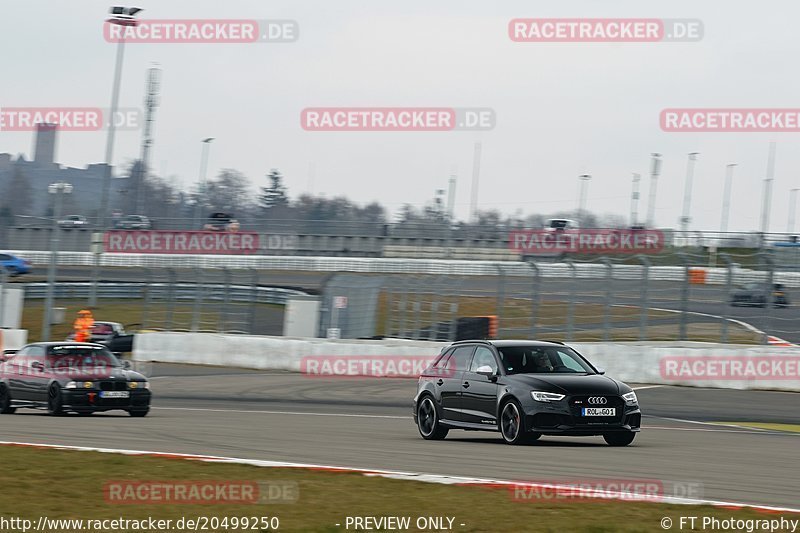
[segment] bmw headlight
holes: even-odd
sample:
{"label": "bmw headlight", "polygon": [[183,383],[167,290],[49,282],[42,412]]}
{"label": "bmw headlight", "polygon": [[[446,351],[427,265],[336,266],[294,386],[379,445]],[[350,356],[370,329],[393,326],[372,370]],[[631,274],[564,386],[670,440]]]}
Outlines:
{"label": "bmw headlight", "polygon": [[531,391],[531,396],[535,401],[544,402],[558,401],[563,399],[566,395],[561,394],[546,392],[535,391]]}
{"label": "bmw headlight", "polygon": [[128,383],[129,390],[130,389],[149,389],[150,385],[148,381],[132,381]]}
{"label": "bmw headlight", "polygon": [[632,406],[637,405],[638,403],[638,399],[635,392],[633,391],[630,392],[622,395],[622,397],[625,401],[627,405]]}
{"label": "bmw headlight", "polygon": [[94,387],[94,383],[90,381],[69,381],[65,386],[66,389],[78,389],[82,388],[89,389]]}

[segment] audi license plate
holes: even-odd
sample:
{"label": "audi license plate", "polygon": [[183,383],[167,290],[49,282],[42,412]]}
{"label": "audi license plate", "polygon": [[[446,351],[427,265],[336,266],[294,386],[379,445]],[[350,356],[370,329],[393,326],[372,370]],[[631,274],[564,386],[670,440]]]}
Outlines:
{"label": "audi license plate", "polygon": [[615,408],[581,408],[582,416],[592,416],[611,417],[615,416]]}
{"label": "audi license plate", "polygon": [[129,391],[100,391],[100,398],[129,398],[130,396]]}

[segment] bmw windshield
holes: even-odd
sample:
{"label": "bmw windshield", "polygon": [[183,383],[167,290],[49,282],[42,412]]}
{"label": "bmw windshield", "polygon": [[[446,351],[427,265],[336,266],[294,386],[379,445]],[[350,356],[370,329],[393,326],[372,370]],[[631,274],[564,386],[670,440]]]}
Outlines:
{"label": "bmw windshield", "polygon": [[510,375],[517,374],[547,374],[551,373],[584,374],[595,374],[596,372],[582,357],[568,347],[557,347],[532,345],[530,346],[523,346],[503,347],[498,349],[506,374]]}
{"label": "bmw windshield", "polygon": [[120,361],[106,348],[102,346],[82,346],[78,345],[70,346],[65,345],[63,346],[53,346],[48,349],[47,360],[51,367],[56,368],[67,366],[70,367],[76,366],[85,367],[122,367]]}

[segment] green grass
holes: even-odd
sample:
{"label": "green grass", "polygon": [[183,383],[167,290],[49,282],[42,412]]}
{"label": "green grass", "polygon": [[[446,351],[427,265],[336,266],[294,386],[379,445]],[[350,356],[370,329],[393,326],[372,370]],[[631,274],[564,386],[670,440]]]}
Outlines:
{"label": "green grass", "polygon": [[[470,296],[439,297],[433,294],[424,296],[418,313],[412,313],[409,301],[406,329],[411,330],[418,323],[421,327],[450,318],[450,304],[458,305],[458,316],[484,316],[497,314],[497,299],[492,297]],[[599,342],[604,340],[603,324],[606,308],[603,304],[583,303],[575,306],[573,342]],[[567,318],[570,308],[565,302],[543,300],[537,311],[536,318],[537,337],[561,340],[567,339]],[[517,338],[530,336],[531,301],[519,298],[507,298],[503,303],[500,338]],[[101,299],[98,306],[92,309],[95,319],[140,326],[143,318],[143,300],[111,300]],[[640,308],[611,306],[609,318],[611,327],[609,340],[615,342],[638,341],[639,335],[638,321],[641,315]],[[679,326],[653,323],[660,319],[675,318],[676,314],[663,311],[649,310],[647,315],[650,322],[647,329],[648,341],[673,341],[679,339]],[[28,329],[30,341],[40,340],[43,315],[43,300],[28,300],[23,311],[22,328]],[[85,308],[86,300],[58,300],[55,305],[67,308],[65,323],[52,326],[51,339],[64,339],[72,330],[72,323],[80,309]],[[719,342],[721,338],[721,325],[712,323],[688,323],[687,341]],[[177,302],[173,309],[173,331],[190,329],[193,302]],[[729,343],[742,344],[761,344],[759,336],[736,324],[729,324]],[[220,314],[206,301],[201,312],[200,331],[216,331]],[[147,314],[148,327],[166,323],[167,305],[162,302],[150,302]],[[386,292],[382,292],[378,299],[377,335],[384,335],[389,304]],[[395,317],[391,326],[396,329],[400,326],[399,317]],[[438,302],[438,313],[433,309],[432,302]],[[274,304],[258,304],[274,307],[281,307]],[[398,300],[392,303],[397,308]]]}
{"label": "green grass", "polygon": [[[571,308],[567,303],[543,299],[536,310],[536,337],[560,340],[567,339],[568,313],[573,312],[573,342],[599,342],[604,340],[603,326],[605,322],[606,305],[594,303],[580,303]],[[418,325],[423,328],[430,324],[450,320],[451,303],[457,305],[457,316],[479,316],[498,315],[497,297],[463,296],[441,297],[435,294],[422,294],[417,296],[418,307],[410,300],[406,302],[406,330],[411,331]],[[530,300],[519,298],[508,298],[503,301],[499,338],[516,338],[529,337],[531,330],[531,316],[534,311]],[[610,306],[608,320],[610,327],[609,340],[615,342],[638,341],[641,310],[635,307]],[[677,341],[680,337],[679,324],[657,324],[658,319],[676,319],[678,314],[669,312],[650,309],[648,313],[647,341]],[[390,304],[396,313],[389,327],[396,331],[402,329],[399,309],[401,304],[397,295],[390,303],[384,291],[378,300],[377,335],[386,334],[387,315]],[[686,340],[702,342],[720,342],[722,336],[721,325],[707,322],[692,323],[690,314]],[[735,323],[730,323],[728,329],[728,342],[738,344],[760,344],[760,336]]]}
{"label": "green grass", "polygon": [[[96,320],[119,322],[125,325],[132,324],[140,324],[142,317],[142,302],[135,303],[125,300],[98,300],[99,305],[91,309]],[[43,320],[44,300],[26,300],[22,318],[22,328],[28,330],[28,339],[32,342],[40,339]],[[66,307],[66,313],[65,322],[61,324],[56,324],[51,327],[51,339],[65,339],[67,335],[73,331],[72,324],[76,317],[79,310],[87,308],[85,300],[59,300],[55,302],[55,307]]]}
{"label": "green grass", "polygon": [[[85,300],[57,300],[54,306],[67,308],[64,323],[51,326],[51,340],[65,339],[67,335],[73,331],[72,325],[80,309],[91,309],[95,320],[118,322],[133,327],[128,328],[132,333],[141,328],[143,316],[143,300],[122,300],[100,299],[96,307],[88,307]],[[41,337],[44,308],[44,300],[26,300],[22,318],[22,328],[29,331],[28,337],[30,342],[38,341]],[[177,302],[173,309],[173,331],[189,330],[194,302]],[[218,324],[219,314],[209,302],[204,302],[200,316],[199,330],[204,331],[215,331]],[[164,325],[167,312],[166,303],[150,303],[147,314],[147,327],[155,329],[160,324]]]}
{"label": "green grass", "polygon": [[[140,519],[149,517],[176,520],[183,517],[277,516],[281,531],[343,532],[346,516],[410,516],[412,521],[421,516],[455,517],[453,531],[475,532],[518,531],[603,533],[661,531],[661,517],[670,517],[677,526],[679,516],[715,516],[720,518],[763,519],[770,516],[751,510],[731,510],[702,506],[688,507],[656,503],[573,500],[513,501],[511,490],[433,484],[371,477],[355,474],[297,469],[260,468],[254,466],[204,463],[162,458],[122,456],[91,452],[5,447],[0,448],[0,482],[5,488],[0,494],[0,518],[20,517],[36,521],[41,517],[70,519]],[[104,484],[110,481],[143,481],[254,481],[296,484],[298,500],[294,503],[234,505],[147,504],[125,505],[107,503],[104,494]]]}

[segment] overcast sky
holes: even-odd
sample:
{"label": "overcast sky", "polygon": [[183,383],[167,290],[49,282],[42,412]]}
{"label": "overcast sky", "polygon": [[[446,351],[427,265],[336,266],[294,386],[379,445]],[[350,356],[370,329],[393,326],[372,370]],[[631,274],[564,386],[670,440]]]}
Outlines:
{"label": "overcast sky", "polygon": [[[736,162],[730,230],[757,229],[769,142],[777,141],[776,176],[770,230],[786,230],[789,188],[800,186],[800,154],[795,133],[666,133],[659,128],[659,112],[666,107],[798,107],[800,41],[797,23],[800,7],[796,2],[692,1],[577,1],[361,0],[190,0],[141,0],[142,19],[183,18],[294,19],[300,26],[300,40],[290,44],[129,44],[126,48],[120,106],[141,107],[147,67],[157,61],[163,70],[161,105],[158,109],[152,163],[155,172],[173,176],[186,188],[197,182],[201,138],[214,136],[208,173],[227,167],[239,169],[259,186],[271,167],[282,170],[291,196],[304,192],[344,195],[358,202],[379,201],[395,212],[403,203],[422,205],[446,184],[452,168],[458,169],[457,215],[463,219],[469,212],[473,146],[479,140],[483,147],[479,207],[529,214],[576,208],[579,174],[592,174],[587,207],[595,212],[629,215],[632,172],[647,176],[651,151],[665,154],[655,217],[660,226],[675,227],[681,212],[687,152],[701,152],[696,166],[692,212],[694,229],[719,229],[725,164]],[[105,41],[101,27],[111,1],[1,0],[0,37],[3,64],[0,106],[109,106],[116,45]],[[300,127],[301,109],[324,106],[490,107],[497,112],[497,127],[487,132],[307,132]],[[620,43],[514,43],[507,37],[508,20],[519,17],[557,17],[694,18],[704,22],[704,39],[698,42]],[[62,164],[81,167],[104,159],[105,132],[63,132],[58,141],[57,158]],[[129,162],[139,154],[140,132],[119,132],[115,149],[114,164]],[[0,132],[0,152],[31,154],[32,133]],[[645,215],[648,180],[644,178],[640,214]]]}

